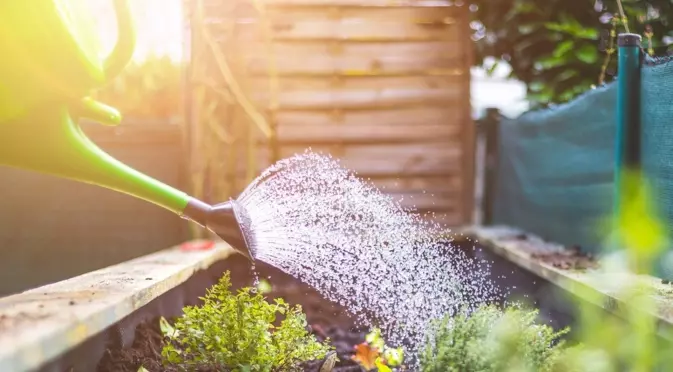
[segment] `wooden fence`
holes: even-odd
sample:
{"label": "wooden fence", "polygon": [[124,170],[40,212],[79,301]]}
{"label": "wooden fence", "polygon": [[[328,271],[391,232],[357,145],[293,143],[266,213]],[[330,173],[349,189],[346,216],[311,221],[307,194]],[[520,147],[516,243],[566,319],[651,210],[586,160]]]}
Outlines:
{"label": "wooden fence", "polygon": [[447,1],[416,1],[407,3],[373,0],[348,0],[312,1],[284,0],[212,2],[203,0],[187,2],[191,33],[190,99],[192,183],[196,194],[206,198],[222,199],[236,194],[261,170],[277,160],[309,148],[341,158],[342,163],[420,212],[433,212],[437,219],[450,225],[471,223],[474,204],[474,130],[470,114],[470,86],[471,45],[467,6],[456,6]]}

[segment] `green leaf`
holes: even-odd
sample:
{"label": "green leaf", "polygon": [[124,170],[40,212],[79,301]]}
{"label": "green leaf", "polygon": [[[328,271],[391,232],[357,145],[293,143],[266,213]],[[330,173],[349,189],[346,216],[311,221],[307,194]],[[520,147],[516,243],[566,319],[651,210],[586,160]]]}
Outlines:
{"label": "green leaf", "polygon": [[557,45],[553,53],[554,58],[559,58],[565,56],[569,51],[573,49],[574,45],[574,41],[572,40],[567,40]]}
{"label": "green leaf", "polygon": [[545,85],[543,82],[537,81],[532,81],[529,85],[528,87],[531,92],[540,92],[544,90],[545,89]]}
{"label": "green leaf", "polygon": [[590,64],[596,63],[598,59],[599,55],[597,48],[589,44],[584,44],[583,46],[576,50],[575,54],[579,60],[585,63]]}
{"label": "green leaf", "polygon": [[272,291],[272,287],[270,283],[266,280],[263,279],[258,282],[257,289],[260,292],[258,293],[265,294],[269,293]]}
{"label": "green leaf", "polygon": [[499,60],[496,60],[491,66],[486,69],[487,76],[492,76],[493,74],[497,68],[499,66],[500,62]]}
{"label": "green leaf", "polygon": [[515,4],[513,11],[516,13],[520,13],[524,14],[529,13],[533,13],[538,11],[538,9],[534,3],[527,2],[523,1],[520,1]]}
{"label": "green leaf", "polygon": [[599,36],[599,31],[595,28],[586,28],[581,25],[576,19],[566,18],[566,22],[551,22],[545,23],[546,30],[567,34],[576,38],[593,40],[597,40]]}
{"label": "green leaf", "polygon": [[137,372],[150,372],[145,368],[143,368],[145,367],[141,365],[138,370]]}
{"label": "green leaf", "polygon": [[392,369],[386,365],[382,363],[381,359],[379,358],[377,358],[377,360],[375,362],[376,367],[378,372],[392,372]]}
{"label": "green leaf", "polygon": [[577,70],[567,69],[555,77],[554,81],[558,83],[563,82],[569,79],[576,77],[578,74]]}
{"label": "green leaf", "polygon": [[177,336],[177,332],[164,317],[161,317],[159,323],[161,332],[165,337],[169,337],[171,338]]}
{"label": "green leaf", "polygon": [[548,56],[548,57],[541,59],[539,62],[541,66],[544,70],[546,70],[561,66],[567,64],[568,61],[566,57],[562,56],[560,57]]}

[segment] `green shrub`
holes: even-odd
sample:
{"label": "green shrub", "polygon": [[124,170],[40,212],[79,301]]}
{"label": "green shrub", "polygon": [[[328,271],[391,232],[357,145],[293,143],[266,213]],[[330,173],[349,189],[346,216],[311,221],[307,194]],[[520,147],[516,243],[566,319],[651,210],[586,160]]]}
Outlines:
{"label": "green shrub", "polygon": [[171,328],[165,321],[161,327],[170,342],[163,348],[162,355],[167,362],[191,370],[201,367],[207,367],[230,371],[298,371],[300,362],[322,359],[331,350],[328,341],[321,343],[306,331],[306,320],[300,306],[290,306],[281,299],[277,299],[272,303],[267,302],[261,293],[251,288],[240,289],[237,294],[230,293],[229,273],[226,273],[217,285],[211,288],[203,299],[205,303],[200,307],[192,306],[184,308],[184,315],[178,319]]}
{"label": "green shrub", "polygon": [[431,329],[432,337],[421,356],[422,372],[523,372],[532,371],[538,372],[552,371],[563,350],[563,341],[558,339],[568,331],[555,332],[550,326],[535,324],[537,310],[528,311],[512,307],[501,310],[497,306],[490,305],[481,307],[469,315],[465,311],[453,317],[448,316],[434,323]]}

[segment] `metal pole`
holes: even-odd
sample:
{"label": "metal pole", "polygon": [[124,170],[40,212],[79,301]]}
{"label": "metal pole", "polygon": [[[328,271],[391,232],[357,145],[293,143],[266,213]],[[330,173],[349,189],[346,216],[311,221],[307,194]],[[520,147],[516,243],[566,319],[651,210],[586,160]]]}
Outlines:
{"label": "metal pole", "polygon": [[614,179],[614,215],[619,217],[624,184],[622,174],[626,170],[634,171],[638,169],[640,164],[640,76],[641,54],[641,35],[626,33],[618,35],[618,76],[617,109],[616,114],[617,118]]}

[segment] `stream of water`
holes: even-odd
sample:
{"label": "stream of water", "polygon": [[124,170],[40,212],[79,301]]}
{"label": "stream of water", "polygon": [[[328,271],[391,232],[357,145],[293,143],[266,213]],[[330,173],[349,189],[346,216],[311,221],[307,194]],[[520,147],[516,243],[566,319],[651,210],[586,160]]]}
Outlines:
{"label": "stream of water", "polygon": [[343,167],[333,158],[308,151],[279,162],[267,170],[242,193],[237,201],[247,210],[254,239],[256,258],[287,272],[317,289],[324,297],[345,306],[365,325],[381,327],[390,345],[404,346],[408,355],[413,356],[423,344],[428,321],[464,307],[470,309],[499,298],[498,287],[488,279],[488,265],[467,257],[465,253],[437,237],[446,230],[404,209],[394,199]]}

